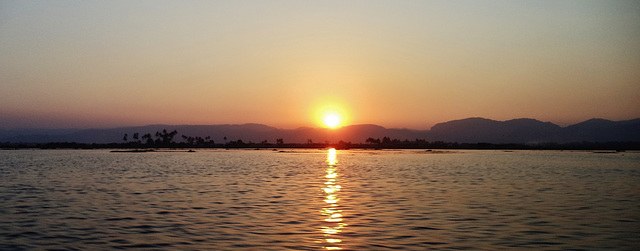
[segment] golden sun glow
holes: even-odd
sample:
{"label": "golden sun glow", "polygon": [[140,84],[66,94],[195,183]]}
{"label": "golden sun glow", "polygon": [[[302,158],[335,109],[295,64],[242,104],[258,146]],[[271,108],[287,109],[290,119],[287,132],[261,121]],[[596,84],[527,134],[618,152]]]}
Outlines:
{"label": "golden sun glow", "polygon": [[323,117],[322,121],[325,126],[329,128],[335,128],[339,127],[342,123],[342,119],[341,116],[335,113],[327,112]]}
{"label": "golden sun glow", "polygon": [[313,108],[310,114],[314,123],[319,126],[326,128],[333,129],[339,128],[347,125],[351,122],[352,118],[350,115],[351,114],[345,103],[338,100],[332,99],[322,99],[312,106]]}

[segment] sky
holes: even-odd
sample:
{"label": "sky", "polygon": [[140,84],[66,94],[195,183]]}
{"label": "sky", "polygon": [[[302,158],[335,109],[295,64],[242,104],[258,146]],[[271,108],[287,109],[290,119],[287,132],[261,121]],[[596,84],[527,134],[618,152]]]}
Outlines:
{"label": "sky", "polygon": [[532,118],[564,126],[594,118],[623,120],[640,118],[640,1],[545,1],[459,1],[123,1],[25,1],[3,0],[0,4],[0,128],[101,128],[155,124],[230,124],[259,123],[281,128],[318,127],[318,115],[324,109],[337,109],[348,124],[375,124],[390,128],[428,129],[437,123],[470,117],[481,117],[498,120]]}

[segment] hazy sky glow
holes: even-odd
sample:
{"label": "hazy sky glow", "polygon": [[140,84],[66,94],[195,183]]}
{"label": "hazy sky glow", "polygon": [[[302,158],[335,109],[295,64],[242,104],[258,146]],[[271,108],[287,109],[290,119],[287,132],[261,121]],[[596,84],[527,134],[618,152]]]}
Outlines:
{"label": "hazy sky glow", "polygon": [[0,128],[33,127],[109,127],[154,124],[215,124],[260,123],[282,128],[315,127],[320,107],[337,106],[349,124],[371,123],[389,127],[427,129],[435,123],[475,116],[501,120],[526,117],[567,125],[595,117],[617,120],[640,118],[640,1],[248,1],[21,1],[3,0],[0,4]]}

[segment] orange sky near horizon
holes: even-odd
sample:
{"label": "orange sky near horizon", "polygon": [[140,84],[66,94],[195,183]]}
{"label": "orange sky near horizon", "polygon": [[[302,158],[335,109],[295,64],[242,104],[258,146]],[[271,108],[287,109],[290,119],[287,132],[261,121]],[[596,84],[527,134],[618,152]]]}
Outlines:
{"label": "orange sky near horizon", "polygon": [[436,123],[471,117],[505,120],[524,117],[553,122],[563,126],[597,117],[613,120],[640,118],[640,3],[636,1],[326,1],[319,2],[279,1],[228,2],[224,1],[9,1],[0,3],[0,128],[52,127],[59,128],[133,126],[151,124],[229,124],[258,123],[288,129],[305,126],[320,127],[320,110],[332,108],[341,112],[346,124],[375,124],[390,128],[428,129]]}

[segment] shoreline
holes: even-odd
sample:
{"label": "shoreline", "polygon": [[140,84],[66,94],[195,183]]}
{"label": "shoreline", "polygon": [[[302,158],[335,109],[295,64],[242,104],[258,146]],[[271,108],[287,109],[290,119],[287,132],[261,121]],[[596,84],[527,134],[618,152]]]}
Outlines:
{"label": "shoreline", "polygon": [[98,144],[92,144],[69,142],[37,144],[28,144],[8,143],[0,144],[1,150],[74,149],[80,150],[85,149],[89,150],[94,149],[110,149],[114,152],[130,152],[137,153],[171,151],[187,151],[193,149],[252,149],[257,150],[288,149],[326,149],[333,148],[339,150],[359,149],[366,150],[391,150],[395,149],[436,150],[503,150],[507,151],[512,150],[567,150],[596,151],[596,153],[613,153],[637,150],[640,150],[640,142],[598,142],[560,143],[536,144],[506,144],[439,142],[426,143],[402,142],[395,144],[356,144],[341,142],[337,144],[316,143],[310,144],[269,144],[247,143],[240,145],[219,144],[207,145],[190,145],[183,143],[178,143],[163,145],[155,145],[124,143]]}

